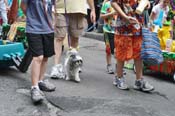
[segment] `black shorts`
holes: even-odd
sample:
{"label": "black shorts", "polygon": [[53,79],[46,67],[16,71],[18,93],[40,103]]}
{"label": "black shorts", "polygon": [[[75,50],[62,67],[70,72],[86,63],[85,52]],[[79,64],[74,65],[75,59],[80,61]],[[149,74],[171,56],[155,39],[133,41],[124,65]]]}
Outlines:
{"label": "black shorts", "polygon": [[107,47],[108,43],[110,48],[108,49],[110,49],[110,53],[113,54],[114,54],[115,45],[114,44],[114,35],[115,34],[111,33],[104,32],[104,40],[107,48],[108,46]]}
{"label": "black shorts", "polygon": [[28,33],[26,34],[27,36],[29,46],[29,50],[31,51],[33,57],[35,57],[43,55],[45,57],[50,57],[55,54],[54,51],[54,33],[44,34],[38,34]]}

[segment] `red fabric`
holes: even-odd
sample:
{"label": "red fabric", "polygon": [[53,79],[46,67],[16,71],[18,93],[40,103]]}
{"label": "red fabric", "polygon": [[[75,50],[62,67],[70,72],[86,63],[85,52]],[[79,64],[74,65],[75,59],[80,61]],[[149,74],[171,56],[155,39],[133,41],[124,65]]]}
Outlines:
{"label": "red fabric", "polygon": [[13,21],[16,21],[18,9],[18,0],[13,0],[13,2],[9,12],[8,13],[8,23],[11,24],[15,22]]}
{"label": "red fabric", "polygon": [[3,23],[3,21],[1,17],[0,18],[0,25],[4,24]]}
{"label": "red fabric", "polygon": [[142,40],[142,36],[129,36],[119,35],[115,35],[115,46],[116,50],[115,48],[116,51],[115,52],[116,58],[122,61],[126,61],[132,59],[140,59],[140,55]]}

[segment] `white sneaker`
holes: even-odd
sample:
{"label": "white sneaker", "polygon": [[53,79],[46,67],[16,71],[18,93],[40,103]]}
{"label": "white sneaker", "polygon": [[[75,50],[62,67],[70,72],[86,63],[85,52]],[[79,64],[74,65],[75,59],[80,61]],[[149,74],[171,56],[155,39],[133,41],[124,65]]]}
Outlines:
{"label": "white sneaker", "polygon": [[58,75],[57,77],[58,74],[58,71],[56,66],[53,66],[51,72],[50,77],[53,79],[58,79]]}
{"label": "white sneaker", "polygon": [[55,65],[53,68],[52,66],[52,70],[50,76],[52,79],[64,79],[65,78],[65,74],[64,69],[62,64],[59,64]]}

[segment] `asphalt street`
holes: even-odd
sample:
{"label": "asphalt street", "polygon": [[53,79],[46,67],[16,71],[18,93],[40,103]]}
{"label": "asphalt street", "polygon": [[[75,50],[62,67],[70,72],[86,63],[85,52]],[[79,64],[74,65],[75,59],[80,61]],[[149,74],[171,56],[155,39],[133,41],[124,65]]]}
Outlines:
{"label": "asphalt street", "polygon": [[[80,42],[80,53],[83,58],[83,70],[80,74],[81,82],[77,83],[70,81],[60,80],[62,79],[56,80],[50,79],[48,76],[53,65],[53,56],[49,61],[47,69],[46,77],[57,87],[55,92],[45,92],[46,97],[43,104],[34,105],[31,101],[30,94],[30,68],[27,73],[21,73],[13,67],[10,69],[1,69],[0,74],[0,116],[174,116],[175,112],[175,94],[174,90],[175,88],[175,84],[171,78],[165,75],[149,71],[144,75],[145,79],[155,86],[155,91],[148,93],[144,93],[133,89],[135,78],[135,73],[131,70],[127,70],[126,81],[130,88],[130,91],[123,91],[116,88],[112,83],[114,76],[106,73],[105,52],[105,47],[104,42],[89,38],[81,37]],[[116,61],[113,58],[113,68]],[[65,51],[63,57],[63,59],[65,55]]]}

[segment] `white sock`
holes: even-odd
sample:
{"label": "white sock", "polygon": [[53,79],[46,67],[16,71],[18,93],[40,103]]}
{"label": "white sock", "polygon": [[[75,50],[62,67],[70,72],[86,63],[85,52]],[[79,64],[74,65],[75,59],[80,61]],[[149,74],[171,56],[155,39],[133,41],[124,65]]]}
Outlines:
{"label": "white sock", "polygon": [[136,79],[136,81],[140,81],[144,79],[142,78],[138,79]]}
{"label": "white sock", "polygon": [[36,86],[31,86],[31,89],[37,88],[35,89],[40,90],[38,85],[34,85]]}
{"label": "white sock", "polygon": [[38,83],[42,83],[43,81],[44,80],[39,80]]}

